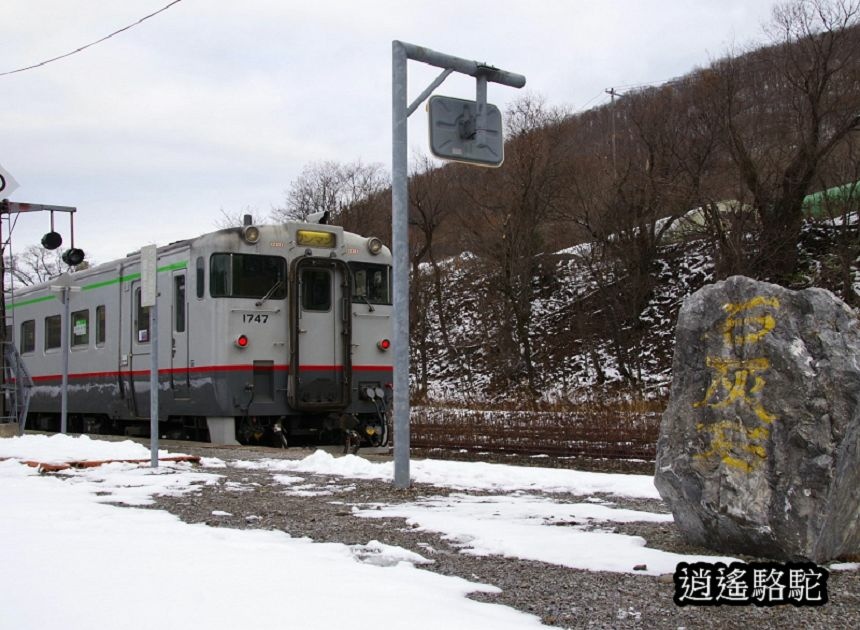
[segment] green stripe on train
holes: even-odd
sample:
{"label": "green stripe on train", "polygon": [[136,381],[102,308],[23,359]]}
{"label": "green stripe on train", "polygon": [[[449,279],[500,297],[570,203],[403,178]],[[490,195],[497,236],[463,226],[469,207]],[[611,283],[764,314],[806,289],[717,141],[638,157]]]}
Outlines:
{"label": "green stripe on train", "polygon": [[[140,273],[135,273],[115,278],[82,286],[82,291],[88,291],[108,286],[125,282],[129,282],[140,278]],[[54,294],[21,301],[11,302],[6,306],[9,310],[58,298]],[[169,272],[187,268],[187,261],[182,261],[174,263],[157,268],[157,273]]]}

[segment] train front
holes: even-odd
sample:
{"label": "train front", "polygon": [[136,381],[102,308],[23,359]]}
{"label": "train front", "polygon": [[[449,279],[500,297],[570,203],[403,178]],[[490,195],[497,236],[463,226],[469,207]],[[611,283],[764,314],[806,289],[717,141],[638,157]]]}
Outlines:
{"label": "train front", "polygon": [[[360,444],[383,445],[388,442],[392,375],[391,331],[392,327],[391,252],[378,238],[360,236],[331,225],[292,222],[275,226],[246,226],[241,229],[241,242],[234,252],[224,252],[226,233],[221,232],[221,252],[212,250],[209,266],[212,297],[223,305],[215,319],[233,341],[229,350],[228,364],[251,364],[252,376],[215,394],[239,410],[235,417],[236,437],[242,443],[274,439],[283,444],[309,440],[345,440],[346,447],[356,449]],[[236,300],[217,300],[220,294],[236,294]]]}

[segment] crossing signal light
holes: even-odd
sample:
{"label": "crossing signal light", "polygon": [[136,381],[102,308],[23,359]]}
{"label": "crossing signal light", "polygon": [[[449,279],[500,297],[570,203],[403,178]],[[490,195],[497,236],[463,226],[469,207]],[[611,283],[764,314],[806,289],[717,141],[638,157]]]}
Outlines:
{"label": "crossing signal light", "polygon": [[63,262],[72,267],[78,266],[84,261],[85,255],[82,249],[76,248],[72,248],[67,250],[62,254],[61,258]]}
{"label": "crossing signal light", "polygon": [[58,248],[62,243],[62,236],[58,233],[54,231],[50,231],[43,236],[41,240],[42,246],[46,249],[50,250],[54,250]]}

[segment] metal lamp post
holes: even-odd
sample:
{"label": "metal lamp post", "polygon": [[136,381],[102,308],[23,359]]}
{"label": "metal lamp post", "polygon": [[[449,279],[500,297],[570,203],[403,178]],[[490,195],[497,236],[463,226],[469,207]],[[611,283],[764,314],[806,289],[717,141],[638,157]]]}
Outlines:
{"label": "metal lamp post", "polygon": [[[524,87],[526,80],[524,76],[501,70],[485,64],[437,52],[430,49],[395,40],[392,45],[392,223],[394,314],[393,322],[394,372],[394,486],[406,489],[410,484],[409,459],[410,442],[409,359],[409,280],[408,233],[407,119],[452,72],[459,72],[476,78],[476,121],[473,139],[469,140],[474,148],[481,149],[486,139],[486,82],[498,83],[516,88]],[[407,62],[411,59],[444,69],[442,73],[425,89],[411,105],[407,105]],[[487,161],[486,165],[498,166],[500,162]],[[481,159],[471,159],[472,163],[480,163]]]}

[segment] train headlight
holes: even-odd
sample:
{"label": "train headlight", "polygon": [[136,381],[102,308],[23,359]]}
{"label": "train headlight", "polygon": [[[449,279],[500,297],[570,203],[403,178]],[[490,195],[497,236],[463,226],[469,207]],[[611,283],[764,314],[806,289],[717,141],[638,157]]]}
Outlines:
{"label": "train headlight", "polygon": [[390,340],[388,339],[381,339],[377,344],[378,349],[381,351],[386,351],[390,348],[391,344]]}
{"label": "train headlight", "polygon": [[260,233],[259,229],[255,226],[245,226],[242,231],[242,237],[244,241],[250,244],[254,244],[257,243],[260,237]]}
{"label": "train headlight", "polygon": [[246,335],[242,334],[237,337],[234,343],[238,348],[243,349],[247,348],[249,344],[249,340]]}
{"label": "train headlight", "polygon": [[383,247],[383,243],[378,237],[373,237],[367,240],[367,249],[371,255],[378,255]]}

